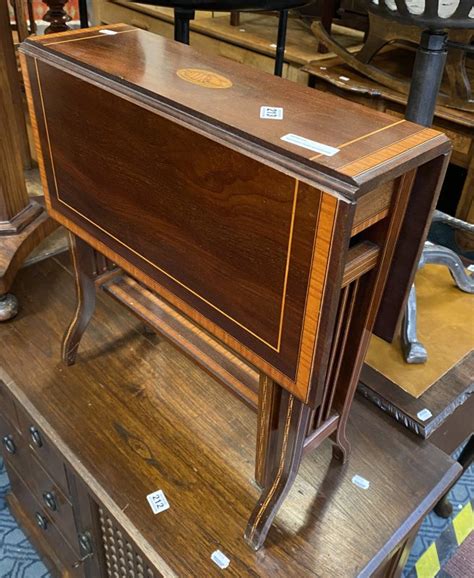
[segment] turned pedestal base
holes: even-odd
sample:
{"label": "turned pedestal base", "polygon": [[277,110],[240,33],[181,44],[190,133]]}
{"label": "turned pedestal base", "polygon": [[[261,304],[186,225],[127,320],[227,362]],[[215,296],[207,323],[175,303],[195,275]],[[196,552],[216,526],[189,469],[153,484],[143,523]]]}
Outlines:
{"label": "turned pedestal base", "polygon": [[8,235],[0,235],[0,321],[5,321],[14,317],[18,311],[18,305],[15,297],[8,293],[10,289],[16,274],[31,251],[59,225],[49,217],[40,202],[32,201],[31,204],[36,206],[36,217],[17,233]]}

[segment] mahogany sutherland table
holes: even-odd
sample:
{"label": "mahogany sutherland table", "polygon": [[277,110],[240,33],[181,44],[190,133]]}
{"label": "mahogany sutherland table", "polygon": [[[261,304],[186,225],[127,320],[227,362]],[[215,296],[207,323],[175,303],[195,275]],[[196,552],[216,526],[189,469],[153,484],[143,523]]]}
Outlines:
{"label": "mahogany sutherland table", "polygon": [[[24,75],[50,214],[71,230],[78,296],[77,310],[63,342],[63,358],[73,364],[80,340],[94,309],[96,283],[134,310],[258,409],[256,479],[263,492],[251,516],[244,536],[255,550],[263,544],[273,519],[295,479],[304,450],[313,448],[332,435],[338,455],[345,459],[349,449],[345,425],[410,194],[437,195],[451,147],[443,134],[340,100],[222,59],[203,55],[193,49],[122,24],[27,40],[22,46]],[[262,106],[282,109],[269,111],[272,118],[262,118]],[[110,262],[119,265],[128,275],[110,271]]]}
{"label": "mahogany sutherland table", "polygon": [[[253,552],[241,539],[242,527],[259,493],[253,482],[254,439],[257,419],[254,413],[163,338],[143,333],[142,323],[116,302],[99,293],[96,313],[83,339],[81,363],[66,369],[56,356],[64,320],[74,307],[74,282],[67,254],[21,269],[14,290],[24,305],[15,323],[0,325],[0,410],[1,448],[11,483],[8,504],[42,555],[62,578],[156,578],[160,576],[186,578],[258,578],[399,577],[418,526],[425,514],[460,474],[460,466],[431,443],[423,441],[367,401],[356,396],[347,427],[353,443],[351,458],[345,466],[332,459],[329,439],[304,459],[298,476],[269,533],[264,552]],[[155,516],[145,496],[161,488],[171,507]],[[224,571],[210,557],[218,549],[231,561]],[[351,482],[357,474],[371,483],[367,490]],[[46,518],[46,528],[37,526],[36,513]],[[53,494],[58,509],[51,510],[51,498]]]}

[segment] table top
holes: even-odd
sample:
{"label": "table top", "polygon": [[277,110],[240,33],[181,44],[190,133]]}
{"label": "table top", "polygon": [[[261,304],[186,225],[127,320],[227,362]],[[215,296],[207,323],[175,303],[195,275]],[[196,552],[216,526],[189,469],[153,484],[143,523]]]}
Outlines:
{"label": "table top", "polygon": [[[23,52],[99,84],[107,90],[116,91],[200,130],[205,126],[206,136],[221,139],[250,153],[291,170],[300,176],[321,182],[321,174],[331,186],[351,199],[370,185],[402,173],[419,164],[420,154],[432,158],[450,149],[447,138],[441,133],[329,95],[248,67],[221,57],[205,54],[187,46],[124,24],[106,26],[28,39],[22,45]],[[282,109],[283,119],[261,118],[261,106]]]}
{"label": "table top", "polygon": [[[76,366],[67,368],[59,362],[60,342],[67,320],[74,311],[74,285],[68,260],[63,256],[22,269],[13,288],[23,308],[15,322],[0,325],[0,376],[11,384],[10,389],[56,443],[65,458],[92,489],[97,498],[136,540],[149,558],[165,576],[183,575],[218,576],[222,573],[209,557],[218,548],[229,558],[228,576],[350,576],[371,574],[416,525],[461,472],[459,465],[444,453],[410,433],[365,400],[355,400],[348,428],[354,451],[345,467],[331,461],[330,440],[304,459],[297,481],[279,514],[263,551],[251,552],[242,539],[245,523],[259,493],[252,482],[255,453],[256,416],[253,412],[159,336],[144,336],[141,324],[131,313],[100,293],[96,313],[84,337]],[[170,509],[153,516],[145,496],[162,488],[170,504]],[[350,481],[358,474],[371,483],[366,491]]]}
{"label": "table top", "polygon": [[[472,330],[472,306],[474,298],[456,288],[447,269],[436,265],[427,265],[417,272],[416,278],[417,300],[417,336],[428,352],[428,361],[421,365],[409,365],[404,362],[398,337],[390,344],[373,338],[361,376],[360,390],[381,408],[423,438],[429,437],[449,420],[457,408],[470,401],[472,408],[474,403],[474,334]],[[467,420],[465,436],[458,443],[462,442],[473,430],[473,419]]]}

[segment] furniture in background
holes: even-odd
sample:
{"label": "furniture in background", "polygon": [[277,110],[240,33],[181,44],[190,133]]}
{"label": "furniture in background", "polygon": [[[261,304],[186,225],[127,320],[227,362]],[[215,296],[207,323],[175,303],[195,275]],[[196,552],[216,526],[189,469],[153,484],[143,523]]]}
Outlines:
{"label": "furniture in background", "polygon": [[[331,37],[330,31],[321,19],[312,23],[312,29],[318,39],[328,48],[354,69],[375,81],[402,94],[409,95],[412,75],[404,78],[392,73],[390,69],[379,67],[372,60],[382,49],[395,45],[404,46],[406,50],[416,50],[419,45],[422,31],[430,27],[432,20],[422,12],[399,18],[399,8],[388,8],[383,1],[381,4],[369,3],[369,23],[367,36],[364,45],[358,53],[352,54],[335,39]],[[449,47],[446,65],[447,77],[437,96],[439,104],[473,112],[474,108],[474,100],[472,94],[471,83],[467,70],[466,55],[473,52],[470,42],[473,36],[474,15],[467,14],[472,6],[471,0],[466,0],[457,5],[457,16],[438,18],[434,30],[449,30],[448,36],[441,41]],[[427,11],[438,8],[435,1],[425,5]],[[446,58],[441,49],[438,53],[442,58]],[[399,4],[407,10],[404,0]],[[430,70],[436,71],[433,64],[429,65]],[[423,50],[428,46],[432,46],[426,41]],[[426,116],[423,125],[428,122]]]}
{"label": "furniture in background", "polygon": [[[331,59],[325,62],[315,62],[305,67],[310,77],[310,85],[321,90],[329,91],[344,98],[387,113],[399,118],[404,116],[407,100],[406,96],[365,77],[337,59]],[[464,221],[474,222],[474,113],[458,110],[437,104],[433,126],[446,133],[452,141],[454,150],[450,162],[454,165],[465,170],[466,174],[455,216]],[[385,69],[391,66],[391,73],[400,76],[408,75],[407,63],[401,54],[397,53],[392,57],[389,52],[375,58],[374,65]],[[457,243],[466,251],[474,251],[474,236],[464,233],[463,237],[456,235]]]}
{"label": "furniture in background", "polygon": [[16,31],[19,42],[23,41],[28,35],[36,33],[36,25],[33,12],[32,0],[12,0],[10,3],[13,9],[14,21],[12,28]]}
{"label": "furniture in background", "polygon": [[[420,397],[416,399],[401,389],[398,384],[387,378],[367,364],[363,367],[359,389],[363,395],[406,427],[424,439],[428,440],[451,456],[462,444],[466,444],[458,460],[464,471],[471,465],[474,458],[472,414],[474,414],[474,385],[472,381],[474,366],[474,353],[464,358],[446,374],[441,377]],[[452,512],[452,507],[446,495],[436,504],[435,512],[442,517],[449,517]]]}
{"label": "furniture in background", "polygon": [[23,100],[20,85],[20,80],[12,37],[8,7],[4,0],[0,4],[0,186],[0,321],[5,321],[15,316],[18,310],[17,299],[9,292],[15,275],[29,253],[51,232],[57,227],[56,223],[48,217],[41,202],[28,196],[25,181],[24,169],[29,167],[31,162],[24,115]]}
{"label": "furniture in background", "polygon": [[[391,2],[383,1],[370,4],[370,11],[373,15],[371,24],[377,24],[378,34],[370,35],[360,53],[355,57],[337,45],[319,25],[320,38],[339,53],[345,62],[372,78],[402,92],[409,87],[405,117],[422,125],[431,126],[446,64],[448,47],[454,48],[449,69],[450,90],[448,104],[473,111],[474,101],[471,97],[470,81],[465,68],[465,54],[473,50],[470,43],[474,26],[474,12],[471,0],[443,4],[435,2],[421,6],[408,5],[405,1]],[[416,39],[417,29],[422,30],[410,81],[404,83],[386,72],[367,64],[384,45],[407,37]],[[426,244],[420,253],[419,268],[426,263],[438,263],[448,267],[461,290],[474,294],[474,279],[466,273],[459,257],[451,249]],[[407,363],[425,363],[427,359],[426,348],[417,340],[416,325],[416,289],[414,283],[407,297],[402,329],[404,354]],[[474,224],[460,224],[453,221],[455,228],[461,227],[474,234]],[[403,23],[385,32],[385,20]],[[448,40],[446,29],[455,29],[457,41]],[[403,31],[403,24],[411,25],[406,35]],[[451,221],[447,215],[441,217],[447,222]]]}
{"label": "furniture in background", "polygon": [[[50,214],[73,232],[72,244],[78,287],[78,307],[63,344],[63,359],[74,364],[81,338],[94,310],[96,283],[178,344],[258,410],[256,478],[263,491],[247,525],[246,539],[255,550],[262,546],[273,519],[295,479],[303,454],[332,435],[337,456],[346,458],[350,447],[345,430],[350,407],[381,297],[407,204],[414,197],[436,197],[450,154],[449,140],[438,132],[351,105],[339,106],[323,94],[248,69],[125,25],[70,32],[67,37],[30,39],[22,45],[23,66]],[[114,279],[97,260],[95,249],[126,271]],[[261,116],[269,94],[283,112],[283,119]],[[120,114],[121,124],[107,122]],[[81,102],[71,97],[81,91]],[[256,369],[250,370],[241,357]]]}
{"label": "furniture in background", "polygon": [[[74,309],[74,282],[69,259],[65,254],[21,270],[14,288],[26,312],[13,326],[0,325],[0,410],[1,448],[12,485],[8,501],[12,511],[56,576],[90,578],[182,576],[257,576],[268,578],[291,576],[369,576],[390,578],[399,576],[422,518],[459,475],[461,467],[433,445],[405,432],[404,428],[364,400],[356,397],[349,421],[349,433],[355,445],[350,462],[344,467],[331,460],[331,446],[327,442],[307,459],[291,493],[270,534],[265,555],[252,552],[241,539],[241,530],[258,494],[253,482],[255,414],[165,340],[143,334],[142,325],[128,310],[99,293],[96,316],[84,338],[83,361],[66,370],[58,365],[55,353],[63,331],[63,321]],[[146,496],[162,489],[170,508],[154,515]],[[225,557],[215,559],[228,567],[223,571],[210,557],[219,549]],[[367,490],[352,482],[355,475],[369,483]]]}
{"label": "furniture in background", "polygon": [[143,4],[155,5],[174,8],[174,39],[185,44],[189,44],[190,20],[194,19],[196,10],[215,12],[227,12],[236,10],[255,11],[269,10],[278,13],[278,27],[276,43],[274,74],[278,76],[282,76],[289,9],[300,6],[306,0],[142,0],[136,0]]}
{"label": "furniture in background", "polygon": [[[416,11],[404,1],[390,2],[383,0],[371,6],[373,13],[384,18],[399,20],[403,24],[408,24],[422,29],[420,42],[416,53],[406,105],[405,117],[426,126],[431,126],[435,115],[435,109],[447,58],[447,50],[451,45],[455,50],[454,62],[458,64],[462,81],[453,82],[457,92],[451,106],[459,106],[460,99],[463,109],[472,110],[473,101],[470,89],[470,81],[464,67],[464,60],[460,60],[459,53],[473,51],[470,42],[474,25],[474,9],[470,0],[443,4],[434,2],[424,4],[422,10]],[[436,418],[429,406],[416,413],[417,422],[413,415],[413,398],[408,397],[395,386],[394,390],[381,372],[367,366],[361,377],[365,394],[394,415],[419,429],[419,421],[428,421],[438,428],[450,415],[457,404],[462,404],[466,399],[466,393],[462,393],[460,402],[449,384],[450,394],[442,390],[437,383],[431,387],[437,386],[436,393],[441,392],[441,407],[437,407]],[[465,273],[462,262],[454,252],[444,247],[438,247],[428,242],[424,247],[420,256],[419,268],[427,263],[442,264],[448,267],[458,287],[467,292],[474,293],[474,279]],[[416,306],[415,285],[413,284],[408,298],[402,332],[406,362],[423,364],[427,358],[426,350],[416,337]],[[461,29],[462,38],[466,41],[465,45],[448,40],[446,29]],[[472,424],[468,424],[463,438],[455,437],[450,446],[451,453],[462,442],[472,435]],[[381,46],[382,42],[367,43],[368,48],[361,60],[369,60]],[[468,442],[461,461],[465,466],[472,462],[472,441]],[[437,508],[440,512],[449,511],[445,498]],[[467,395],[473,394],[469,373],[465,381],[470,391]],[[473,234],[474,225],[461,225]],[[462,100],[458,89],[462,84],[464,91]],[[354,57],[349,56],[344,58],[350,65]],[[383,79],[377,78],[369,72],[370,77],[383,83]],[[447,75],[452,77],[452,62]],[[472,188],[466,192],[472,197]],[[450,217],[440,216],[448,222]],[[358,67],[363,72],[368,72],[362,67]],[[398,31],[391,38],[397,38]],[[384,394],[391,398],[384,400]],[[472,186],[468,177],[468,187]]]}
{"label": "furniture in background", "polygon": [[[241,12],[239,26],[231,26],[228,14],[197,11],[195,19],[190,22],[191,40],[193,47],[209,54],[218,55],[269,73],[274,73],[277,31],[277,19],[273,13]],[[94,0],[94,13],[97,21],[104,24],[110,24],[119,22],[129,24],[168,38],[174,38],[174,17],[172,9],[129,2],[128,0]],[[318,53],[318,42],[305,21],[290,11],[285,46],[285,56],[282,76],[306,86],[308,82],[308,74],[301,72],[303,66],[316,59],[325,59],[328,55]],[[364,34],[357,30],[342,29],[337,23],[332,28],[335,36],[350,50],[359,50]]]}

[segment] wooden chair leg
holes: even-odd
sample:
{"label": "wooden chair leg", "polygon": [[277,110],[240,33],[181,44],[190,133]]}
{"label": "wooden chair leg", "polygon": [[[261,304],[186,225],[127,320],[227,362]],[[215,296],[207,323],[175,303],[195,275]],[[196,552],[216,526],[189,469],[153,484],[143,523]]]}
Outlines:
{"label": "wooden chair leg", "polygon": [[75,363],[77,352],[80,342],[94,311],[96,299],[95,278],[96,274],[95,265],[95,253],[93,249],[81,239],[70,233],[70,248],[76,284],[76,308],[75,313],[63,339],[62,348],[62,359],[67,365],[71,365]]}
{"label": "wooden chair leg", "polygon": [[[265,485],[261,496],[250,517],[245,533],[245,539],[254,550],[258,550],[264,543],[269,530],[280,507],[287,495],[296,477],[302,457],[305,438],[312,409],[271,381],[271,388],[280,388],[279,419],[275,446],[277,455],[270,480]],[[264,480],[266,476],[265,469],[260,479]],[[272,416],[267,418],[270,424],[273,420]],[[276,410],[276,403],[271,406]],[[268,457],[268,452],[264,454]]]}

